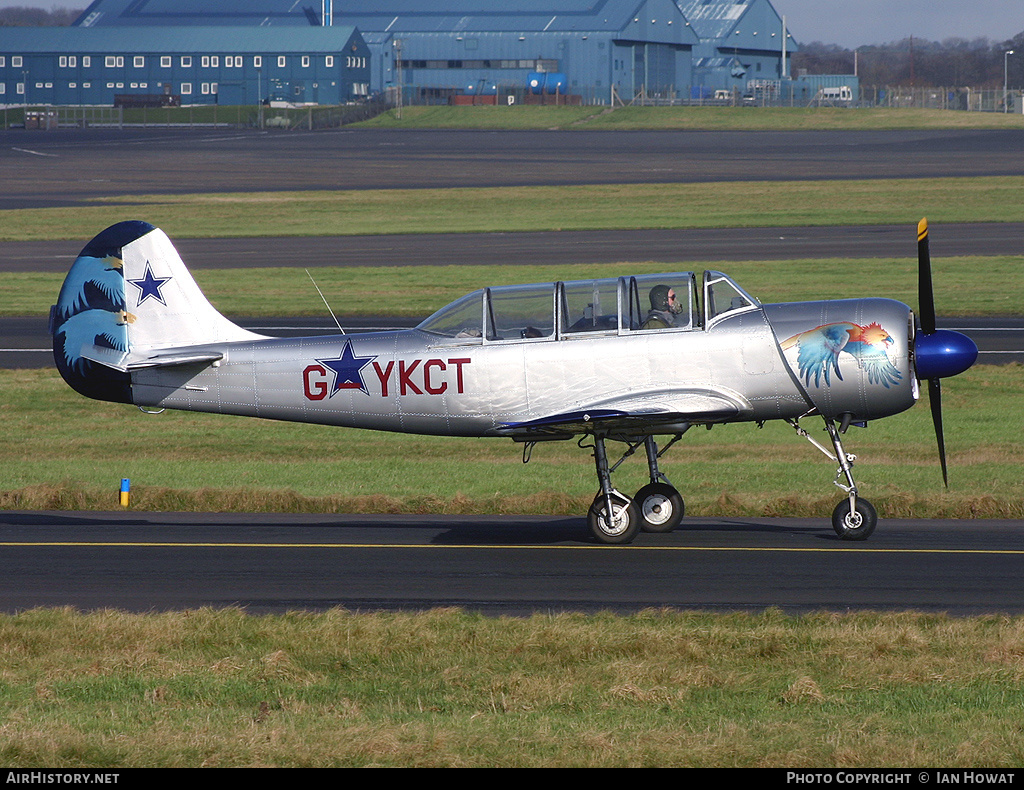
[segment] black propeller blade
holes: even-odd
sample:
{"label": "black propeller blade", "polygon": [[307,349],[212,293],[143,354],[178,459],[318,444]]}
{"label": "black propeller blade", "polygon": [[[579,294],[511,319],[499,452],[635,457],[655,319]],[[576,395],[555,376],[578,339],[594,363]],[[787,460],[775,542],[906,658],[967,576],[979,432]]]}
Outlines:
{"label": "black propeller blade", "polygon": [[[923,217],[918,226],[919,290],[919,315],[922,333],[926,335],[935,334],[936,324],[928,236],[928,226],[927,219]],[[941,406],[941,378],[935,377],[928,380],[929,401],[938,448],[944,484],[948,487],[948,478],[944,439]]]}
{"label": "black propeller blade", "polygon": [[922,218],[919,223],[918,228],[919,283],[919,315],[922,331],[926,334],[934,333],[936,324],[933,291],[930,260],[927,218]]}
{"label": "black propeller blade", "polygon": [[948,479],[942,420],[941,403],[941,388],[940,379],[935,378],[928,381],[930,407],[937,441],[944,484],[948,488]]}

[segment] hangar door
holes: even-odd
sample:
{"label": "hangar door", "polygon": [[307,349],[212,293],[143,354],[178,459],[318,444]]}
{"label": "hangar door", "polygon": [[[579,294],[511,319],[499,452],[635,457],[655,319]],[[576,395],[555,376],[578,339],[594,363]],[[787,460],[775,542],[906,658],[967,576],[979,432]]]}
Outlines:
{"label": "hangar door", "polygon": [[627,90],[632,97],[642,93],[648,97],[671,98],[675,93],[687,90],[687,86],[678,84],[678,72],[677,59],[680,52],[678,48],[672,45],[642,42],[616,43],[615,49],[617,63],[626,68],[619,70],[620,78],[620,90]]}

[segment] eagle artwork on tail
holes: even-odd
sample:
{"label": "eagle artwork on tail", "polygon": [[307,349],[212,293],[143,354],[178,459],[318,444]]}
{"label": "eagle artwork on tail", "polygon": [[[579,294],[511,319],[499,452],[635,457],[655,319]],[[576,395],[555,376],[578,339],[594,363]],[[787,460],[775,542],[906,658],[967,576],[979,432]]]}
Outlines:
{"label": "eagle artwork on tail", "polygon": [[822,325],[790,337],[780,345],[784,351],[796,346],[799,371],[808,387],[813,375],[815,387],[820,387],[822,377],[826,386],[830,386],[832,373],[840,380],[844,380],[840,368],[840,354],[845,353],[853,357],[861,368],[867,372],[869,383],[878,384],[888,388],[902,379],[902,374],[889,358],[887,350],[893,343],[892,337],[876,321],[866,325],[846,322]]}

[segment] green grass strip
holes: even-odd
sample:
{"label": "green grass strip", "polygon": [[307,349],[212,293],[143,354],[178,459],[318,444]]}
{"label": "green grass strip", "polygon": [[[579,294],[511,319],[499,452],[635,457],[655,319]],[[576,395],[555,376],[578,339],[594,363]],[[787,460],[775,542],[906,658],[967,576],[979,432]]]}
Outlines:
{"label": "green grass strip", "polygon": [[1017,617],[952,618],[944,615],[863,613],[787,616],[774,609],[755,615],[648,610],[631,616],[561,614],[491,619],[460,611],[362,614],[340,610],[257,617],[232,609],[130,615],[110,610],[84,614],[61,608],[0,616],[4,671],[0,691],[4,730],[0,758],[7,768],[91,769],[153,767],[770,767],[791,769],[941,766],[946,769],[1015,768],[1022,765],[1020,656],[1024,653],[1024,619]]}
{"label": "green grass strip", "polygon": [[[595,130],[773,131],[834,130],[990,129],[1024,129],[1024,116],[1017,114],[966,112],[920,109],[862,109],[787,107],[649,107],[631,106],[614,108],[589,106],[572,107],[506,106],[457,107],[437,106],[404,107],[399,120],[394,109],[355,126],[373,128],[398,128],[544,130],[556,129]],[[299,110],[289,116],[300,123]]]}
{"label": "green grass strip", "polygon": [[[508,440],[405,435],[175,411],[150,416],[131,406],[93,401],[74,393],[53,370],[0,371],[0,419],[6,427],[0,439],[0,507],[15,509],[110,509],[118,507],[120,479],[132,479],[133,509],[162,511],[488,513],[579,515],[585,512],[597,489],[590,454],[572,442],[549,443],[537,447],[529,464],[522,464],[522,448]],[[883,517],[1024,517],[1024,486],[1019,471],[1018,436],[1007,429],[1006,415],[1024,413],[1020,365],[980,366],[943,383],[943,402],[951,487],[943,487],[927,403],[849,433],[846,448],[858,456],[857,478],[861,493],[874,503]],[[687,512],[695,516],[828,516],[841,493],[831,485],[836,467],[785,424],[770,421],[762,430],[748,423],[690,432],[663,460],[662,469],[686,497]],[[647,482],[647,467],[639,455],[616,471],[616,485],[630,493]],[[807,420],[805,428],[825,440],[820,421]]]}
{"label": "green grass strip", "polygon": [[[316,283],[338,316],[379,315],[384,304],[389,314],[422,318],[477,287],[593,278],[707,268],[726,271],[744,288],[763,302],[796,301],[885,295],[917,308],[917,257],[870,259],[815,259],[791,261],[723,261],[676,263],[642,261],[643,249],[637,249],[638,260],[611,264],[584,264],[560,266],[406,266],[318,267],[313,272]],[[1024,267],[1024,256],[932,258],[936,305],[940,316],[1020,315],[1024,310],[1024,280],[1018,275]],[[319,294],[299,267],[252,268],[239,278],[237,270],[192,269],[197,282],[214,305],[228,316],[328,316]],[[0,315],[45,317],[56,300],[64,273],[7,273],[0,282]],[[933,230],[933,250],[941,246],[940,230]],[[404,297],[396,304],[391,295],[397,291]],[[913,255],[913,236],[906,245]],[[69,258],[77,252],[70,242]]]}
{"label": "green grass strip", "polygon": [[1000,177],[829,181],[687,183],[574,186],[247,193],[129,196],[96,199],[71,207],[0,211],[0,241],[63,239],[87,240],[109,225],[127,219],[142,219],[163,228],[173,238],[356,235],[411,233],[723,227],[826,226],[905,223],[912,227],[924,215],[932,222],[1024,222],[1024,176]]}

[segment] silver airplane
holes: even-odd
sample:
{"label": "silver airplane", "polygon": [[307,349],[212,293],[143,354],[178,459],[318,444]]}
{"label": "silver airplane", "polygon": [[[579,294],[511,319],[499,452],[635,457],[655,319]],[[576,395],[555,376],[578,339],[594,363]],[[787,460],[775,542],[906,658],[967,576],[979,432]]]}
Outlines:
{"label": "silver airplane", "polygon": [[[831,515],[834,529],[842,540],[864,540],[876,529],[877,512],[858,492],[842,437],[848,427],[903,412],[919,398],[919,381],[927,381],[943,476],[947,480],[940,402],[940,379],[966,371],[977,359],[977,346],[964,335],[935,327],[926,220],[919,224],[919,314],[897,301],[879,297],[763,305],[720,271],[688,272],[481,288],[440,309],[413,329],[299,338],[268,337],[245,330],[221,315],[205,298],[165,233],[145,222],[129,221],[110,226],[87,244],[71,268],[49,317],[56,365],[69,385],[88,398],[136,404],[142,411],[169,408],[398,432],[475,437],[504,437],[523,444],[524,462],[537,442],[579,438],[579,444],[593,449],[599,487],[587,521],[598,542],[630,543],[639,531],[667,532],[680,525],[685,501],[659,468],[659,458],[693,426],[784,420],[839,465],[834,482],[845,494]],[[613,487],[611,472],[643,445],[651,479],[632,498]],[[823,420],[830,442],[818,443],[800,424],[812,416]],[[610,466],[605,446],[609,440],[626,444],[624,457]],[[655,437],[669,437],[660,450]]]}

